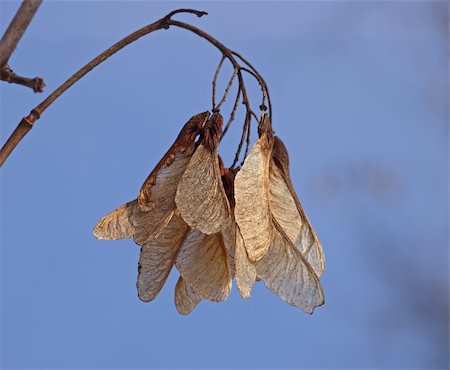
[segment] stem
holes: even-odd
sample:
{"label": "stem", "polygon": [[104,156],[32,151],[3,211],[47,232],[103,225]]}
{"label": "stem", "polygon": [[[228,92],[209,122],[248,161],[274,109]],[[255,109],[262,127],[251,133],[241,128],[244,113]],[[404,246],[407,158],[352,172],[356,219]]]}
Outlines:
{"label": "stem", "polygon": [[233,108],[228,121],[222,133],[221,137],[221,141],[222,139],[228,130],[231,124],[234,120],[237,109],[239,103],[241,92],[240,86],[239,85],[238,89],[234,104]]}
{"label": "stem", "polygon": [[40,5],[43,0],[24,0],[0,41],[0,68],[7,64],[18,43],[20,40]]}
{"label": "stem", "polygon": [[36,92],[41,92],[45,85],[43,82],[42,78],[37,77],[33,79],[17,76],[7,65],[7,64],[11,56],[40,5],[43,0],[24,0],[4,34],[0,42],[0,79],[7,82],[20,84],[32,88]]}
{"label": "stem", "polygon": [[232,86],[237,73],[235,70],[234,72],[228,83],[223,96],[219,103],[212,109],[218,111],[219,111],[224,102],[225,102],[228,95]]}
{"label": "stem", "polygon": [[262,94],[262,101],[260,106],[261,110],[265,110],[265,103],[266,99],[268,96],[268,94],[262,82],[259,78],[257,74],[250,70],[244,67],[241,67],[241,70],[251,75],[258,81],[261,88]]}
{"label": "stem", "polygon": [[225,55],[222,54],[221,60],[220,61],[216,69],[212,83],[212,108],[214,111],[216,104],[215,105],[216,96],[216,87],[217,79],[223,64],[226,58]]}
{"label": "stem", "polygon": [[235,169],[235,165],[236,165],[239,159],[239,156],[242,149],[243,144],[245,140],[246,134],[248,130],[248,126],[250,125],[251,117],[251,110],[247,111],[241,137],[237,152],[236,152],[234,160],[230,168],[230,170],[231,170]]}
{"label": "stem", "polygon": [[[225,100],[235,76],[238,76],[239,86],[238,93],[233,111],[227,124],[226,131],[233,120],[234,116],[241,93],[242,95],[242,101],[245,106],[246,113],[242,137],[235,157],[236,159],[231,168],[236,164],[240,154],[246,133],[249,129],[250,122],[252,115],[251,107],[242,73],[242,68],[235,58],[234,54],[252,69],[254,68],[238,54],[233,52],[213,37],[200,29],[189,24],[177,21],[171,19],[172,16],[179,13],[189,13],[194,14],[200,17],[208,13],[205,12],[189,9],[178,9],[157,21],[140,29],[124,38],[96,57],[74,74],[37,106],[31,112],[28,116],[21,121],[16,129],[11,135],[4,146],[0,151],[0,167],[21,140],[32,127],[35,121],[39,119],[44,111],[60,96],[76,82],[93,69],[121,49],[145,35],[157,30],[164,29],[174,26],[188,30],[206,40],[220,50],[223,56],[230,61],[234,68],[235,72],[226,90],[225,95],[220,104]],[[262,88],[267,92],[267,87],[264,81],[256,70],[255,74]]]}
{"label": "stem", "polygon": [[6,82],[11,83],[22,85],[31,88],[35,93],[39,92],[43,92],[43,89],[45,86],[44,80],[40,77],[30,78],[19,76],[13,72],[13,71],[6,63],[0,70],[0,79]]}
{"label": "stem", "polygon": [[[248,154],[250,145],[251,129],[251,120],[250,120],[247,128],[246,141],[246,146],[244,155],[244,159],[242,160],[241,165],[242,166]],[[254,112],[251,112],[252,116],[253,114],[258,124],[258,120]]]}
{"label": "stem", "polygon": [[272,121],[272,107],[270,95],[267,84],[264,79],[254,66],[245,58],[239,53],[235,51],[231,52],[248,66],[254,73],[256,75],[259,82],[261,86],[265,91],[267,96],[269,112],[269,117]]}

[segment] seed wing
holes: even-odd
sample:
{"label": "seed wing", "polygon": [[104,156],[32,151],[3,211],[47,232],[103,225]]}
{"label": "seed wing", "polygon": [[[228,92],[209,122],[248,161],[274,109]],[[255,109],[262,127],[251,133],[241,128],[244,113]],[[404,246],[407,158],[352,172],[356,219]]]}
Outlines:
{"label": "seed wing", "polygon": [[312,313],[315,307],[324,304],[324,295],[318,278],[313,269],[294,245],[278,223],[273,219],[274,227],[274,240],[268,252],[262,259],[255,263],[257,275],[263,280],[265,284],[271,291],[290,304],[303,309],[306,313]]}
{"label": "seed wing", "polygon": [[180,276],[177,282],[175,289],[175,305],[178,312],[183,315],[187,315],[192,312],[195,307],[201,302],[201,298],[189,287],[181,276]]}
{"label": "seed wing", "polygon": [[183,218],[191,227],[209,235],[219,232],[223,227],[229,216],[229,207],[225,192],[222,183],[217,155],[209,151],[204,145],[200,144],[196,150],[180,182],[175,199],[177,205]]}
{"label": "seed wing", "polygon": [[133,230],[132,217],[137,207],[137,201],[133,200],[121,206],[104,217],[98,222],[93,231],[94,236],[98,239],[114,240],[127,238],[131,238],[133,235]]}
{"label": "seed wing", "polygon": [[262,258],[267,251],[272,241],[273,237],[269,205],[269,167],[271,150],[267,148],[267,136],[263,135],[254,145],[249,155],[245,160],[243,166],[237,174],[235,181],[235,198],[236,202],[235,211],[235,217],[244,241],[245,246],[250,260],[256,261]]}
{"label": "seed wing", "polygon": [[254,265],[249,259],[247,252],[245,248],[244,243],[242,236],[238,227],[236,227],[236,232],[235,236],[236,238],[234,259],[235,273],[235,277],[237,286],[241,296],[245,299],[249,298],[251,293],[252,288],[256,280],[256,270]]}
{"label": "seed wing", "polygon": [[321,244],[308,219],[299,201],[290,179],[288,154],[284,145],[278,137],[275,137],[273,153],[273,159],[271,163],[270,174],[270,206],[273,216],[292,242],[298,249],[313,268],[319,278],[324,270],[325,263],[323,250]]}
{"label": "seed wing", "polygon": [[178,252],[189,229],[189,228],[179,215],[175,215],[157,238],[145,244],[141,248],[141,252],[139,261],[137,286],[139,298],[144,301],[151,301],[156,297],[164,284],[175,262]]}
{"label": "seed wing", "polygon": [[204,135],[190,161],[188,166],[181,179],[176,194],[175,201],[180,212],[183,218],[190,227],[209,235],[219,232],[227,222],[230,212],[227,198],[222,181],[218,153],[218,145],[223,121],[221,116],[216,112],[211,118],[204,130]]}
{"label": "seed wing", "polygon": [[209,116],[209,112],[205,112],[194,116],[185,124],[175,142],[159,162],[155,168],[148,177],[142,186],[138,198],[138,206],[139,212],[135,212],[133,219],[135,230],[134,238],[136,243],[141,245],[147,243],[158,235],[171,219],[172,214],[176,208],[174,199],[179,182],[190,161],[195,149],[195,139]]}
{"label": "seed wing", "polygon": [[176,261],[176,265],[186,283],[197,295],[203,299],[213,301],[224,301],[229,295],[231,288],[231,281],[232,277],[228,262],[227,253],[224,246],[221,233],[210,235],[203,234],[199,230],[191,230],[184,241]]}

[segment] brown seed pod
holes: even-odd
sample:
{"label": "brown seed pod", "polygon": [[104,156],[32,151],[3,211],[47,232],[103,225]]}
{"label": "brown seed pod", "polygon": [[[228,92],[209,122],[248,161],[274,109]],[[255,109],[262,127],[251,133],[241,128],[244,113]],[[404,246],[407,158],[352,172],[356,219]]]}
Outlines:
{"label": "brown seed pod", "polygon": [[175,300],[174,298],[176,308],[179,313],[183,315],[187,315],[192,312],[197,305],[201,302],[201,298],[189,287],[181,276],[180,276],[177,282],[175,289]]}
{"label": "brown seed pod", "polygon": [[[236,221],[242,234],[243,248],[236,244],[236,256],[246,250],[250,260],[254,261],[257,276],[261,278],[269,289],[289,303],[301,308],[306,312],[312,313],[315,307],[323,304],[324,296],[318,277],[323,269],[323,255],[321,247],[302,209],[291,183],[289,173],[289,161],[287,151],[280,139],[274,137],[267,116],[264,123],[259,128],[260,138],[255,144],[236,177],[235,186],[236,207],[235,212]],[[243,264],[243,274],[240,273],[239,266],[236,262],[236,279],[242,287],[241,292],[245,296],[249,295],[249,290],[246,286],[246,282],[253,284],[253,273],[250,268],[251,263]],[[244,257],[243,262],[247,262]]]}
{"label": "brown seed pod", "polygon": [[195,150],[195,138],[201,131],[209,117],[209,112],[203,112],[190,118],[181,130],[176,140],[150,174],[142,186],[137,199],[125,204],[101,219],[94,229],[94,236],[100,239],[119,239],[133,236],[136,243],[142,245],[149,242],[160,234],[163,229],[170,221],[175,212],[176,207],[174,199],[179,182]]}
{"label": "brown seed pod", "polygon": [[236,174],[238,170],[231,171],[223,165],[222,161],[220,160],[223,185],[230,205],[231,212],[231,216],[227,225],[222,231],[224,243],[227,251],[232,273],[236,280],[236,284],[241,295],[245,299],[249,298],[254,283],[256,279],[256,271],[254,265],[250,262],[239,228],[236,223],[234,217],[235,202],[234,195],[234,182]]}
{"label": "brown seed pod", "polygon": [[99,239],[115,240],[119,239],[130,238],[133,236],[134,228],[131,221],[133,213],[136,211],[137,205],[137,200],[133,200],[123,205],[102,218],[95,227],[93,233],[96,238]]}
{"label": "brown seed pod", "polygon": [[250,260],[247,253],[241,233],[237,225],[236,224],[235,233],[235,244],[234,265],[235,267],[234,272],[237,286],[241,296],[245,299],[249,298],[254,284],[256,280],[257,276],[256,269],[254,265]]}
{"label": "brown seed pod", "polygon": [[230,293],[232,276],[229,265],[227,253],[223,241],[222,234],[218,233],[210,235],[203,234],[198,230],[191,229],[183,243],[176,260],[176,266],[188,286],[202,299],[213,301],[224,301]]}
{"label": "brown seed pod", "polygon": [[179,183],[175,198],[175,202],[185,222],[192,228],[201,231],[201,233],[210,235],[219,232],[224,226],[229,216],[229,205],[222,182],[218,156],[218,145],[223,124],[223,120],[220,114],[216,112],[212,116],[204,128],[203,135]]}
{"label": "brown seed pod", "polygon": [[287,150],[281,139],[275,136],[272,158],[273,160],[270,167],[270,208],[274,217],[289,238],[313,268],[318,277],[320,277],[324,269],[325,264],[324,255],[321,244],[308,219],[302,207],[291,181],[289,169],[289,159]]}
{"label": "brown seed pod", "polygon": [[179,215],[175,215],[156,239],[150,241],[142,246],[139,262],[137,288],[139,298],[144,301],[151,301],[156,297],[164,284],[171,270],[177,256],[179,250],[189,230],[188,226]]}
{"label": "brown seed pod", "polygon": [[156,237],[171,219],[176,208],[175,200],[175,196],[179,182],[187,167],[195,150],[195,138],[201,131],[209,116],[209,112],[204,112],[194,116],[185,124],[175,142],[153,170],[144,183],[138,196],[138,206],[139,212],[134,213],[132,222],[135,228],[134,238],[137,244],[143,245]]}
{"label": "brown seed pod", "polygon": [[236,221],[239,227],[250,260],[256,261],[262,258],[267,251],[273,238],[269,205],[269,169],[271,158],[273,142],[273,134],[270,123],[269,118],[265,117],[264,123],[260,129],[260,138],[254,145],[251,151],[237,175],[235,181],[235,197],[236,201],[235,214]]}
{"label": "brown seed pod", "polygon": [[262,279],[267,287],[281,298],[290,304],[303,309],[307,313],[312,313],[315,307],[324,304],[324,295],[318,278],[314,271],[277,222],[273,218],[274,232],[274,237],[273,242],[266,255],[260,260],[255,263],[258,276]]}

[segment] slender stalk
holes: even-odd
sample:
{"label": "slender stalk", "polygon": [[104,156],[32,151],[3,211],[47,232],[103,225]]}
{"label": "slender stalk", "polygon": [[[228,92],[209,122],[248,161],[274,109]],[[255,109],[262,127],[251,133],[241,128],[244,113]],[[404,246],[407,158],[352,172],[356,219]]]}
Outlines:
{"label": "slender stalk", "polygon": [[228,83],[223,96],[219,103],[212,109],[218,111],[226,100],[227,97],[233,84],[235,78],[237,74],[237,73],[235,70],[234,72]]}
{"label": "slender stalk", "polygon": [[15,74],[7,64],[34,15],[41,4],[42,0],[24,0],[18,10],[16,14],[2,37],[0,41],[0,80],[7,81],[5,82],[20,84],[31,88],[36,92],[41,92],[45,85],[40,77],[32,78],[34,79],[19,76]]}
{"label": "slender stalk", "polygon": [[235,100],[234,105],[232,110],[228,121],[224,128],[224,129],[221,136],[221,141],[223,137],[224,137],[228,130],[232,122],[234,121],[235,115],[236,112],[239,104],[241,93],[240,87],[239,85]]}
{"label": "slender stalk", "polygon": [[20,76],[14,73],[10,67],[6,63],[0,70],[0,80],[10,83],[22,85],[31,88],[35,93],[39,92],[43,92],[45,85],[44,81],[41,77],[29,78]]}
{"label": "slender stalk", "polygon": [[238,148],[236,152],[235,157],[232,164],[230,168],[230,171],[234,169],[239,159],[240,154],[243,146],[251,119],[252,115],[251,114],[251,110],[250,110],[248,111],[247,111],[240,141]]}
{"label": "slender stalk", "polygon": [[268,94],[263,83],[260,79],[258,75],[251,70],[248,69],[244,67],[241,67],[241,70],[253,76],[258,82],[261,88],[262,94],[262,101],[260,106],[262,111],[263,110],[264,110],[266,99],[268,99]]}
{"label": "slender stalk", "polygon": [[[34,125],[35,121],[39,119],[44,111],[60,96],[75,83],[98,65],[129,44],[146,35],[157,30],[170,28],[170,26],[174,26],[185,29],[199,36],[207,41],[220,50],[223,56],[230,61],[234,68],[235,72],[225,92],[225,98],[228,93],[235,76],[238,77],[239,86],[238,93],[234,107],[225,131],[228,129],[229,125],[233,120],[237,105],[241,95],[246,112],[242,135],[232,168],[237,162],[247,133],[249,129],[250,122],[252,115],[252,111],[245,84],[241,70],[242,68],[234,56],[236,55],[253,70],[251,66],[237,54],[226,47],[216,39],[207,33],[192,25],[171,19],[172,16],[179,13],[189,13],[194,14],[200,17],[208,13],[205,12],[189,9],[178,9],[157,21],[140,29],[124,38],[100,54],[74,74],[37,106],[33,109],[27,117],[23,118],[6,143],[0,151],[0,168],[17,145]],[[262,78],[257,78],[258,82],[264,86],[263,90],[267,91],[266,84]],[[260,76],[256,70],[255,75]],[[220,104],[226,100],[223,98]]]}
{"label": "slender stalk", "polygon": [[216,102],[216,87],[218,76],[222,67],[224,60],[225,62],[226,56],[222,54],[221,60],[220,61],[216,69],[212,83],[212,109],[214,110],[216,105],[215,100]]}
{"label": "slender stalk", "polygon": [[264,79],[254,66],[245,58],[239,53],[235,51],[232,51],[232,53],[248,66],[254,73],[257,77],[257,78],[260,83],[260,84],[265,91],[267,96],[269,112],[269,117],[272,121],[272,107],[270,95],[269,91],[268,86]]}
{"label": "slender stalk", "polygon": [[[244,158],[241,163],[241,167],[242,166],[248,154],[250,146],[251,130],[251,120],[250,120],[247,128],[246,141],[246,146],[244,154]],[[252,116],[254,116],[258,124],[259,121],[254,113],[254,112],[251,112]]]}

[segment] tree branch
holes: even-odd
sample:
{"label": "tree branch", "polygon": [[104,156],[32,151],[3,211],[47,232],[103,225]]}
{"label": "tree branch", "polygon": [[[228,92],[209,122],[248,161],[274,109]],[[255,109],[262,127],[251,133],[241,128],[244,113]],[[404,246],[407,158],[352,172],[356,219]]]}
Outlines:
{"label": "tree branch", "polygon": [[43,92],[45,85],[44,81],[41,77],[29,78],[19,76],[13,72],[13,71],[6,63],[0,70],[0,79],[6,82],[11,83],[22,85],[31,88],[35,93],[39,92]]}
{"label": "tree branch", "polygon": [[24,0],[0,41],[0,80],[7,81],[5,82],[20,84],[32,88],[34,92],[42,92],[45,85],[42,78],[39,77],[31,78],[22,77],[15,74],[7,64],[11,56],[40,5],[43,0]]}
{"label": "tree branch", "polygon": [[[167,29],[171,26],[183,28],[197,35],[206,40],[217,48],[232,64],[239,82],[239,90],[237,98],[242,94],[242,103],[244,104],[246,111],[243,134],[235,158],[239,157],[246,134],[249,128],[252,111],[245,84],[241,71],[242,68],[235,58],[233,52],[209,34],[189,24],[177,21],[171,19],[171,16],[180,13],[189,13],[194,14],[200,17],[208,13],[205,12],[187,9],[180,9],[174,11],[157,21],[140,29],[124,38],[100,54],[74,74],[37,106],[33,109],[27,117],[23,118],[0,151],[0,168],[17,145],[29,131],[47,108],[60,96],[68,89],[90,71],[124,47],[145,35],[157,30],[163,29]],[[260,78],[256,78],[260,84],[265,82]],[[235,109],[233,109],[231,120],[234,118],[234,113]],[[259,73],[255,70],[255,74],[259,77]],[[262,89],[267,92],[265,85]],[[247,61],[242,61],[248,65]],[[254,69],[249,65],[252,70]]]}

